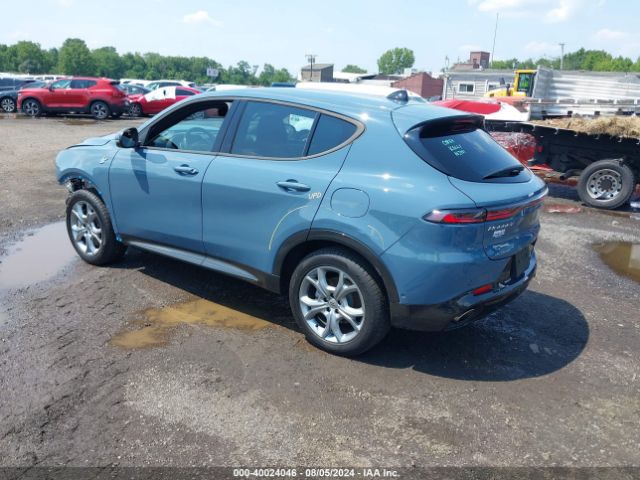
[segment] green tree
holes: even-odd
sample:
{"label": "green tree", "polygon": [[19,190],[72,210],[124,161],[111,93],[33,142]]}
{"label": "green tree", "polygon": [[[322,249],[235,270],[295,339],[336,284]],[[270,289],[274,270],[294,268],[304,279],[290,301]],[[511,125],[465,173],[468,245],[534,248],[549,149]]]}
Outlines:
{"label": "green tree", "polygon": [[17,70],[21,73],[43,73],[45,70],[45,56],[39,44],[28,41],[20,41],[10,48],[15,48],[15,53]]}
{"label": "green tree", "polygon": [[353,73],[360,74],[367,73],[367,70],[353,64],[347,64],[342,70],[342,72],[347,73]]}
{"label": "green tree", "polygon": [[92,51],[92,56],[95,67],[95,74],[102,77],[119,78],[121,77],[123,69],[123,63],[119,55],[114,47],[102,47]]}
{"label": "green tree", "polygon": [[60,73],[67,75],[95,75],[96,68],[90,51],[83,40],[75,38],[70,38],[65,40],[59,52],[58,59],[58,69]]}
{"label": "green tree", "polygon": [[273,65],[269,64],[264,64],[263,68],[258,78],[258,83],[264,86],[268,86],[275,82],[290,82],[293,80],[290,74],[287,69],[276,69]]}
{"label": "green tree", "polygon": [[402,72],[405,68],[409,68],[413,66],[415,62],[415,59],[413,51],[407,48],[395,48],[387,51],[377,60],[379,72],[381,74],[397,74]]}

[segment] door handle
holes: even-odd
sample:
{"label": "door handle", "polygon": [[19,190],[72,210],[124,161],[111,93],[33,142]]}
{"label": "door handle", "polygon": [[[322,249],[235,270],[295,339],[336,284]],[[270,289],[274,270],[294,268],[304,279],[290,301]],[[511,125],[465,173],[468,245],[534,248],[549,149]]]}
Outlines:
{"label": "door handle", "polygon": [[277,186],[287,191],[292,192],[292,191],[305,192],[310,190],[310,187],[308,185],[300,183],[293,179],[289,179],[289,180],[277,182]]}
{"label": "door handle", "polygon": [[175,171],[180,174],[185,175],[196,175],[198,172],[198,170],[185,164],[182,165],[174,167],[174,171]]}

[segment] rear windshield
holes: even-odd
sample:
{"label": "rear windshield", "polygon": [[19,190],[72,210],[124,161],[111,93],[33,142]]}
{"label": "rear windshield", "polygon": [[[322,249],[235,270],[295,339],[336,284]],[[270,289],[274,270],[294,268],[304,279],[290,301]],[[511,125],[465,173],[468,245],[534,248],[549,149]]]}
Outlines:
{"label": "rear windshield", "polygon": [[411,148],[425,161],[435,168],[448,175],[465,181],[478,182],[510,183],[528,181],[530,177],[528,170],[492,138],[482,127],[482,119],[477,117],[457,117],[431,121],[414,128],[405,135],[405,139]]}

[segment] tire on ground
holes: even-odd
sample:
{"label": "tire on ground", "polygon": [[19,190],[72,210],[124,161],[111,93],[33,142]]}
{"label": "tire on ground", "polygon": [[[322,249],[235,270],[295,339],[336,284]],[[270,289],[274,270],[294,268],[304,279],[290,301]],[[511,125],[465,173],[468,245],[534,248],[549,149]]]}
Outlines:
{"label": "tire on ground", "polygon": [[[103,265],[112,263],[122,258],[126,251],[127,246],[118,241],[114,232],[109,212],[105,205],[97,195],[90,191],[81,189],[73,193],[68,200],[66,210],[66,225],[69,238],[74,248],[80,257],[88,263],[95,265]],[[73,234],[71,228],[71,219],[73,206],[81,200],[91,205],[95,211],[100,221],[102,233],[102,239],[103,243],[100,250],[97,254],[90,256],[81,251],[73,240]]]}
{"label": "tire on ground", "polygon": [[[386,335],[390,328],[389,312],[386,294],[372,268],[359,256],[346,249],[335,247],[330,247],[313,252],[302,259],[293,272],[289,286],[289,301],[294,318],[304,333],[308,341],[320,348],[334,354],[346,356],[354,356],[362,353],[370,349],[381,341]],[[320,266],[326,266],[338,268],[348,274],[360,290],[363,298],[365,314],[361,330],[352,340],[344,343],[331,343],[319,337],[306,322],[299,304],[299,290],[305,276],[311,271]]]}
{"label": "tire on ground", "polygon": [[34,117],[39,117],[42,113],[42,107],[41,103],[37,100],[32,98],[27,98],[22,104],[22,110],[24,114]]}
{"label": "tire on ground", "polygon": [[106,102],[100,101],[96,101],[91,104],[90,109],[91,114],[95,119],[100,120],[104,120],[108,118],[111,114],[110,108]]}
{"label": "tire on ground", "polygon": [[[595,162],[591,164],[583,170],[580,176],[578,184],[578,193],[581,200],[586,204],[593,207],[605,209],[614,209],[623,205],[629,201],[635,189],[636,183],[636,179],[633,170],[619,159],[608,159]],[[589,194],[589,187],[590,177],[599,170],[611,170],[615,172],[620,176],[621,182],[621,187],[618,193],[613,198],[601,200],[593,197]]]}

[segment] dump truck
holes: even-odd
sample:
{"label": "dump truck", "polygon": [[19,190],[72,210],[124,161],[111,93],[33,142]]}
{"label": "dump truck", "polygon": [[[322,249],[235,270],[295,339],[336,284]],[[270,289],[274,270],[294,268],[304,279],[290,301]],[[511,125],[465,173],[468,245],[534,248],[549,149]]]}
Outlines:
{"label": "dump truck", "polygon": [[555,70],[539,66],[536,70],[528,69],[515,70],[513,85],[505,84],[499,88],[488,91],[484,96],[498,100],[509,100],[512,104],[517,101],[528,110],[530,119],[540,119],[581,115],[593,116],[606,115],[640,115],[640,75],[636,73],[614,72],[592,72]]}

